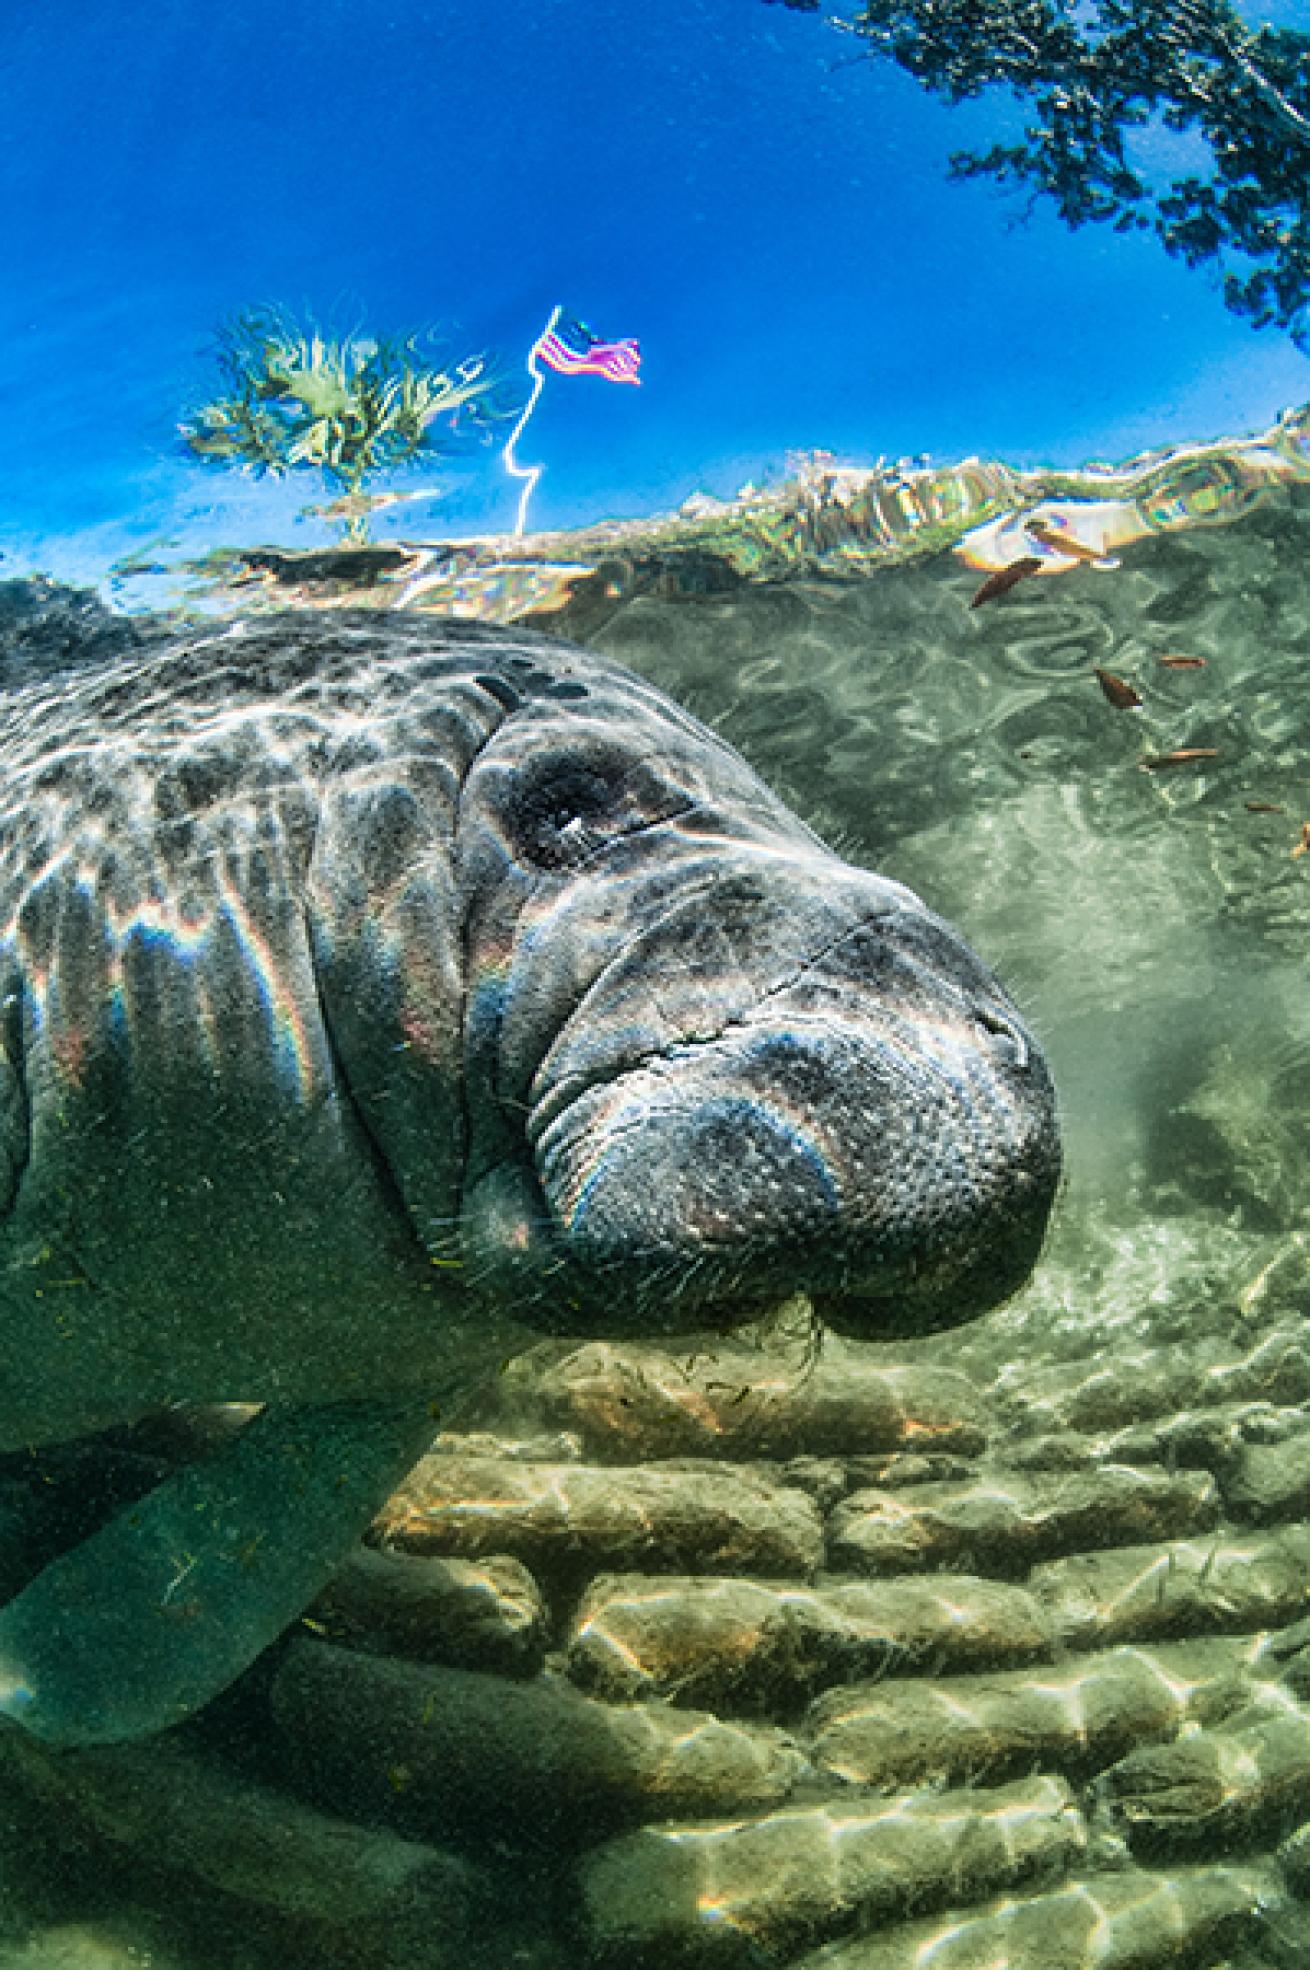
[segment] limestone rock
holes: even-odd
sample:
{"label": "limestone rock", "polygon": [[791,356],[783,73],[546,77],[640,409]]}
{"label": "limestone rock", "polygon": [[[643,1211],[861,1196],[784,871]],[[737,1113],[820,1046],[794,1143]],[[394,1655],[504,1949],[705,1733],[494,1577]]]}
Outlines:
{"label": "limestone rock", "polygon": [[1286,1838],[1278,1848],[1277,1858],[1288,1888],[1302,1903],[1310,1899],[1310,1821],[1299,1827]]}
{"label": "limestone rock", "polygon": [[352,1812],[414,1830],[487,1839],[511,1828],[519,1842],[569,1846],[634,1823],[665,1817],[768,1810],[784,1801],[805,1766],[795,1742],[778,1730],[732,1724],[701,1713],[656,1705],[619,1708],[597,1703],[549,1676],[521,1683],[473,1672],[401,1663],[306,1638],[292,1644],[276,1674],[271,1693],[273,1719],[293,1765],[317,1794]]}
{"label": "limestone rock", "polygon": [[1181,1468],[1207,1470],[1222,1479],[1247,1444],[1274,1445],[1305,1432],[1306,1410],[1267,1402],[1242,1400],[1186,1409],[1096,1434],[1064,1427],[1033,1436],[1015,1436],[1004,1444],[1004,1461],[1017,1470],[1031,1471],[1084,1469],[1112,1464],[1163,1464],[1171,1471]]}
{"label": "limestone rock", "polygon": [[225,1893],[278,1914],[344,1928],[366,1926],[429,1930],[448,1938],[453,1964],[486,1897],[486,1883],[467,1861],[429,1846],[321,1813],[281,1791],[250,1782],[217,1758],[174,1738],[56,1753],[32,1740],[5,1737],[5,1760],[33,1792],[146,1862],[208,1882]]}
{"label": "limestone rock", "polygon": [[1228,1843],[1284,1828],[1310,1813],[1310,1714],[1288,1704],[1241,1727],[1196,1734],[1171,1744],[1143,1748],[1120,1761],[1098,1780],[1097,1791],[1111,1819],[1124,1828],[1134,1848],[1147,1854],[1202,1848],[1221,1853]]}
{"label": "limestone rock", "polygon": [[813,1499],[821,1513],[829,1512],[850,1489],[852,1481],[848,1464],[840,1458],[801,1457],[790,1460],[780,1468],[783,1483],[803,1491]]}
{"label": "limestone rock", "polygon": [[1169,1970],[1181,1963],[1213,1964],[1258,1931],[1261,1907],[1278,1892],[1271,1870],[1252,1866],[1183,1870],[1160,1875],[1136,1870],[1102,1875],[1048,1895],[996,1903],[982,1913],[913,1922],[886,1933],[833,1944],[798,1960],[794,1970],[928,1970],[1042,1970]]}
{"label": "limestone rock", "polygon": [[1248,1633],[1287,1622],[1310,1610],[1310,1528],[1298,1527],[1239,1539],[1225,1533],[1208,1540],[1120,1549],[1059,1559],[1034,1570],[1028,1585],[1050,1612],[1062,1640],[1076,1648],[1224,1633]]}
{"label": "limestone rock", "polygon": [[619,1838],[586,1855],[579,1867],[582,1932],[592,1956],[603,1963],[706,1967],[771,1963],[850,1927],[881,1924],[934,1907],[980,1899],[1021,1883],[1057,1878],[1082,1858],[1087,1833],[1067,1786],[1053,1779],[1035,1778],[992,1792],[974,1790],[784,1810],[753,1821],[660,1824]]}
{"label": "limestone rock", "polygon": [[483,1431],[461,1430],[442,1430],[434,1439],[430,1449],[437,1454],[460,1455],[485,1459],[557,1464],[583,1462],[582,1442],[574,1432],[562,1431],[526,1436],[498,1435]]}
{"label": "limestone rock", "polygon": [[1200,1409],[1188,1409],[1113,1433],[1099,1440],[1100,1457],[1130,1462],[1163,1462],[1171,1468],[1185,1467],[1211,1470],[1224,1481],[1247,1444],[1274,1445],[1304,1433],[1306,1416],[1303,1407],[1287,1407],[1264,1401],[1235,1401]]}
{"label": "limestone rock", "polygon": [[[1004,1460],[1015,1470],[1026,1472],[1070,1472],[1091,1469],[1103,1460],[1102,1440],[1085,1432],[1068,1429],[1057,1429],[1033,1436],[1020,1436],[1007,1441],[1003,1447]],[[1154,1453],[1149,1454],[1147,1461],[1151,1461]]]}
{"label": "limestone rock", "polygon": [[785,1709],[832,1682],[932,1665],[935,1670],[982,1668],[1046,1658],[1051,1648],[1051,1625],[1034,1599],[1019,1587],[940,1575],[930,1581],[848,1582],[785,1590],[746,1580],[657,1579],[630,1575],[603,1577],[592,1584],[578,1611],[569,1643],[569,1671],[580,1684],[615,1701],[657,1696],[720,1707],[729,1713]]}
{"label": "limestone rock", "polygon": [[579,1432],[590,1456],[606,1462],[633,1462],[646,1457],[694,1456],[738,1458],[863,1455],[904,1450],[975,1454],[985,1446],[981,1399],[967,1378],[949,1369],[885,1366],[868,1347],[827,1336],[818,1359],[786,1359],[728,1341],[682,1357],[644,1345],[593,1342],[562,1352],[536,1349],[509,1366],[496,1393],[514,1423]]}
{"label": "limestone rock", "polygon": [[709,1465],[698,1468],[655,1466],[618,1470],[585,1466],[532,1464],[434,1454],[423,1458],[375,1521],[374,1536],[391,1546],[414,1552],[461,1555],[512,1554],[545,1576],[594,1573],[602,1568],[646,1566],[658,1571],[746,1572],[780,1578],[807,1578],[822,1561],[824,1532],[812,1498],[761,1474]]}
{"label": "limestone rock", "polygon": [[1270,1677],[1279,1679],[1301,1703],[1310,1703],[1310,1617],[1304,1617],[1286,1628],[1264,1637],[1258,1658],[1258,1669]]}
{"label": "limestone rock", "polygon": [[1188,1721],[1212,1721],[1238,1708],[1247,1698],[1246,1670],[1254,1645],[1224,1640],[1145,1650],[1125,1648],[1059,1666],[959,1677],[878,1683],[829,1691],[814,1702],[801,1733],[818,1768],[850,1783],[887,1789],[916,1784],[998,1782],[1035,1768],[1085,1778],[1148,1740],[1170,1738]]}
{"label": "limestone rock", "polygon": [[1082,1431],[1103,1432],[1158,1419],[1175,1418],[1186,1411],[1242,1402],[1300,1405],[1310,1401],[1310,1347],[1301,1331],[1276,1329],[1262,1336],[1247,1353],[1236,1355],[1215,1341],[1200,1341],[1183,1352],[1175,1347],[1150,1348],[1114,1359],[1113,1364],[1058,1362],[1036,1369],[1030,1362],[1003,1378],[996,1391],[1008,1414],[1035,1430],[1067,1427]]}
{"label": "limestone rock", "polygon": [[521,1562],[506,1556],[467,1560],[382,1552],[361,1546],[310,1610],[309,1622],[331,1638],[405,1658],[517,1675],[540,1669],[546,1649],[547,1613],[539,1587]]}
{"label": "limestone rock", "polygon": [[829,1558],[833,1568],[877,1575],[919,1570],[970,1569],[1005,1578],[1019,1578],[1035,1563],[1072,1551],[1172,1538],[1209,1529],[1217,1519],[1220,1499],[1213,1479],[1203,1472],[1166,1473],[1108,1466],[1090,1472],[1037,1476],[1011,1471],[977,1477],[967,1485],[923,1484],[903,1494],[874,1490],[856,1491],[837,1508],[829,1523]]}
{"label": "limestone rock", "polygon": [[969,1482],[975,1476],[975,1464],[970,1458],[946,1452],[923,1452],[904,1450],[877,1456],[859,1456],[847,1460],[848,1490],[872,1488],[896,1490],[931,1484],[957,1484]]}
{"label": "limestone rock", "polygon": [[1277,1443],[1244,1443],[1235,1455],[1224,1479],[1224,1499],[1230,1513],[1241,1521],[1258,1524],[1304,1516],[1310,1507],[1310,1431],[1303,1431]]}

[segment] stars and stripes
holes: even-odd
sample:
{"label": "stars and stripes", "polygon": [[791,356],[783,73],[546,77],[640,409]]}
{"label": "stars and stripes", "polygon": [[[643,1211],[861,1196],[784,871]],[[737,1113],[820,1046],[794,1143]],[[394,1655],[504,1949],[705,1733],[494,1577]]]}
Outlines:
{"label": "stars and stripes", "polygon": [[556,306],[528,354],[527,369],[533,380],[531,393],[501,453],[507,473],[523,481],[513,534],[520,538],[525,531],[529,498],[544,468],[540,465],[525,467],[518,464],[514,448],[534,411],[546,379],[542,366],[564,375],[597,374],[613,382],[640,384],[641,345],[634,339],[605,342],[576,317]]}
{"label": "stars and stripes", "polygon": [[530,355],[561,374],[597,374],[613,382],[640,384],[640,344],[634,339],[605,342],[577,318],[557,310]]}

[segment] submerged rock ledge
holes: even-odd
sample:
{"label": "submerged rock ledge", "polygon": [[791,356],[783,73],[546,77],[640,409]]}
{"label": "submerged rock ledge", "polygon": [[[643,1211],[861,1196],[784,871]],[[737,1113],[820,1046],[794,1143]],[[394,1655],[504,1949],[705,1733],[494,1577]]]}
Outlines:
{"label": "submerged rock ledge", "polygon": [[[1035,1486],[1024,1452],[1056,1457],[1044,1404],[1016,1421],[1000,1379],[990,1390],[870,1345],[852,1387],[896,1386],[912,1412],[968,1415],[970,1476],[943,1487],[906,1453],[835,1454],[831,1413],[783,1357],[754,1357],[774,1443],[791,1457],[603,1463],[651,1423],[618,1407],[608,1445],[594,1404],[596,1349],[548,1343],[498,1378],[474,1430],[443,1432],[321,1603],[209,1718],[156,1743],[72,1754],[6,1738],[0,1762],[25,1810],[285,1925],[291,1953],[399,1970],[492,1963],[646,1970],[912,1970],[923,1962],[1038,1970],[1229,1963],[1275,1913],[1283,1934],[1310,1933],[1304,1853],[1310,1828],[1310,1619],[1310,1576],[1306,1531],[1297,1523],[1241,1524],[1249,1468],[1231,1444],[1213,1472],[1180,1470],[1145,1431],[1195,1379],[1162,1356],[1084,1372],[1108,1419],[1122,1412],[1105,1379],[1131,1379],[1139,1465],[1107,1459],[1117,1440],[1068,1431],[1070,1466]],[[677,1383],[677,1356],[633,1343],[604,1350],[605,1378],[659,1390]],[[1275,1328],[1210,1365],[1215,1389],[1240,1388],[1295,1337]],[[875,1578],[851,1529],[893,1511],[950,1533],[879,1545]],[[100,1452],[110,1494],[116,1462],[140,1465],[149,1432]],[[561,1446],[583,1438],[595,1463],[560,1461]],[[38,1502],[49,1473],[28,1459],[25,1485]],[[553,1881],[549,1912],[530,1887],[544,1867]],[[981,1570],[962,1570],[971,1515]],[[6,1508],[19,1517],[23,1485],[12,1470]],[[788,1469],[822,1475],[808,1490],[786,1480]],[[760,1544],[759,1515],[773,1512],[773,1544]],[[885,1484],[873,1494],[862,1480],[880,1460]],[[985,1570],[1010,1541],[1001,1580]]]}

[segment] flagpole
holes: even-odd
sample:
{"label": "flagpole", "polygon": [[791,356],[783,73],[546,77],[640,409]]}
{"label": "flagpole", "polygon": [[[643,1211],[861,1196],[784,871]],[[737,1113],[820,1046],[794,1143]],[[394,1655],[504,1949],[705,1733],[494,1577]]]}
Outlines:
{"label": "flagpole", "polygon": [[528,372],[534,379],[532,392],[502,451],[502,460],[509,475],[525,480],[518,505],[514,536],[521,537],[525,531],[527,507],[532,492],[544,469],[543,465],[526,468],[517,464],[513,457],[514,446],[532,415],[545,380],[544,374],[537,365],[537,353],[542,343],[558,324],[563,308],[558,304],[552,311],[546,326],[532,346],[527,361]]}

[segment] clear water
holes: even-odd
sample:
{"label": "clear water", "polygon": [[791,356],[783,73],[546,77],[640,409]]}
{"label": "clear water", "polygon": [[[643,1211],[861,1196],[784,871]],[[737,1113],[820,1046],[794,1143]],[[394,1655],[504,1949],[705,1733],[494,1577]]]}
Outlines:
{"label": "clear water", "polygon": [[[1310,493],[1302,436],[1213,505],[1154,510],[1099,566],[1056,560],[1022,528],[1038,507],[1099,546],[1094,500],[1124,497],[1123,479],[1024,480],[938,535],[903,532],[892,555],[730,553],[693,562],[666,529],[525,545],[469,546],[468,610],[499,621],[560,591],[503,576],[504,555],[601,569],[601,583],[541,622],[625,661],[712,724],[847,857],[910,884],[987,956],[1042,1039],[1060,1092],[1068,1171],[1041,1266],[1015,1301],[962,1331],[884,1345],[813,1341],[797,1308],[745,1344],[705,1336],[644,1354],[554,1352],[495,1376],[416,1492],[387,1508],[387,1545],[456,1561],[442,1612],[404,1618],[395,1572],[302,1627],[190,1731],[119,1750],[54,1754],[7,1735],[0,1962],[36,1970],[295,1965],[811,1965],[843,1970],[1309,1962],[1310,1714],[1296,1622],[1310,1614],[1310,1257],[1304,1196],[1310,1044],[1305,982]],[[516,449],[544,469],[529,514],[542,533],[667,514],[694,495],[779,497],[789,474],[885,464],[901,484],[973,455],[1035,470],[1215,443],[1224,459],[1310,394],[1304,350],[1226,308],[1213,266],[1187,267],[1146,234],[1066,228],[1047,202],[946,176],[949,152],[1018,140],[1023,103],[993,92],[949,108],[821,15],[755,0],[596,12],[553,0],[488,9],[443,5],[141,8],[9,22],[0,81],[8,129],[0,573],[80,582],[120,609],[199,611],[449,601],[440,553],[381,586],[274,583],[195,565],[214,550],[335,547],[322,473],[260,477],[200,464],[176,429],[217,391],[212,336],[240,310],[277,305],[346,337],[439,328],[453,357],[488,348],[524,402],[526,357],[557,306],[642,349],[641,388],[551,373]],[[65,1447],[6,1464],[3,1569],[16,1580],[211,1437],[179,1422],[132,1442]],[[415,550],[512,529],[520,490],[504,466],[508,423],[372,488],[431,495],[369,514],[374,540]],[[1145,178],[1201,165],[1156,122],[1130,140]],[[1274,114],[1290,146],[1310,111],[1310,40]],[[1033,550],[1048,571],[970,609],[985,575]],[[1304,0],[1243,17],[1310,36]],[[1029,12],[979,6],[968,31],[981,41]],[[906,1582],[937,1598],[907,1643]],[[905,1698],[878,1742],[860,1733],[891,1691]],[[1140,705],[1113,704],[1096,670],[1133,686]]]}

